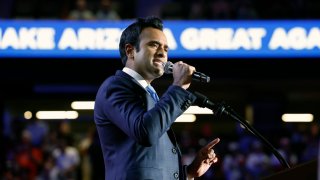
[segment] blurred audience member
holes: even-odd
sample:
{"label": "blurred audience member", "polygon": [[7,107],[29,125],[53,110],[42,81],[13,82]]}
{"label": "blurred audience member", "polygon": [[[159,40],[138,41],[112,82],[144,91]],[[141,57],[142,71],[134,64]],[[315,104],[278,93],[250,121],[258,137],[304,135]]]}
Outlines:
{"label": "blurred audience member", "polygon": [[248,154],[246,164],[246,168],[248,172],[250,179],[258,179],[262,177],[270,174],[269,169],[270,171],[270,164],[269,166],[270,160],[266,153],[264,153],[262,143],[261,145],[260,141],[254,140],[251,145],[252,151]]}
{"label": "blurred audience member", "polygon": [[222,169],[224,173],[226,180],[238,180],[243,178],[245,173],[245,168],[244,170],[246,160],[244,155],[239,151],[239,147],[238,143],[234,142],[230,142],[228,146],[229,153],[225,155],[225,156],[222,162]]}
{"label": "blurred audience member", "polygon": [[76,3],[76,8],[72,10],[71,11],[69,15],[69,19],[76,20],[91,20],[95,19],[94,15],[91,10],[87,7],[87,4],[86,0],[77,0]]}
{"label": "blurred audience member", "polygon": [[31,136],[31,141],[32,145],[38,147],[42,146],[46,136],[47,136],[49,130],[48,126],[45,121],[40,121],[40,120],[36,118],[31,118],[33,119],[30,119],[25,129],[25,130],[29,132]]}
{"label": "blurred audience member", "polygon": [[54,157],[51,155],[50,155],[46,157],[44,161],[43,168],[38,177],[36,178],[39,180],[58,180],[59,178],[59,171],[57,166],[56,165]]}
{"label": "blurred audience member", "polygon": [[71,146],[74,145],[74,133],[72,133],[70,125],[68,121],[63,121],[61,122],[60,123],[58,129],[57,135],[57,139],[59,140],[63,139],[66,140],[67,145]]}
{"label": "blurred audience member", "polygon": [[319,130],[319,125],[316,123],[312,123],[310,127],[309,132],[307,132],[306,140],[305,145],[306,143],[306,146],[302,154],[302,161],[304,162],[316,159],[318,155],[318,150],[319,146],[318,144],[320,135]]}
{"label": "blurred audience member", "polygon": [[42,149],[38,147],[33,147],[31,143],[31,134],[27,131],[23,131],[22,135],[21,144],[17,145],[15,155],[15,160],[18,166],[19,170],[20,178],[28,180],[34,180],[39,172],[40,166],[41,164],[42,166],[43,156]]}
{"label": "blurred audience member", "polygon": [[[280,137],[279,147],[278,151],[289,164],[291,166],[293,166],[297,164],[298,160],[297,154],[292,151],[290,139],[286,137],[282,137],[281,139]],[[279,171],[284,168],[278,159],[272,154],[271,157],[270,162],[270,166],[271,164],[272,168],[275,172]]]}
{"label": "blurred audience member", "polygon": [[101,20],[119,20],[121,19],[117,11],[116,10],[112,0],[101,0],[99,8],[96,14],[96,19]]}
{"label": "blurred audience member", "polygon": [[67,144],[67,143],[64,139],[60,139],[59,142],[58,146],[53,152],[53,156],[55,160],[58,172],[57,172],[59,179],[77,179],[77,171],[79,167],[80,161],[80,159],[78,150],[74,147]]}

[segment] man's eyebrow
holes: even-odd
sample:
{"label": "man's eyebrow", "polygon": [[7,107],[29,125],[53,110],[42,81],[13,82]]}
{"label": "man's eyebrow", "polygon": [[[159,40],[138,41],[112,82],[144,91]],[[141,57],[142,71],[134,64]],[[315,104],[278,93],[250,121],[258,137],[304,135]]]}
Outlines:
{"label": "man's eyebrow", "polygon": [[156,40],[152,40],[148,42],[151,43],[155,43],[160,45],[162,44],[158,41]]}

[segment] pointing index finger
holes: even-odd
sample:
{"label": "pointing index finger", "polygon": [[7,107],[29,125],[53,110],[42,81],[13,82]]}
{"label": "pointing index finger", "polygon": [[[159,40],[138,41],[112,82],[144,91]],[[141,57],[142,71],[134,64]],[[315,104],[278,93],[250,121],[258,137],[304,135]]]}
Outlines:
{"label": "pointing index finger", "polygon": [[205,149],[208,150],[212,149],[218,142],[219,144],[220,139],[218,138],[215,139],[209,143],[205,146]]}

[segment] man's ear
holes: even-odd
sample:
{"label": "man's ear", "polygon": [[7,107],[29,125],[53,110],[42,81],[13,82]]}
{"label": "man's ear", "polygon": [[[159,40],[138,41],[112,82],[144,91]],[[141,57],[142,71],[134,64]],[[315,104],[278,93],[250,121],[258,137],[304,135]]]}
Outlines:
{"label": "man's ear", "polygon": [[133,59],[134,55],[134,46],[130,44],[126,44],[125,46],[125,50],[127,58],[130,59],[128,58]]}

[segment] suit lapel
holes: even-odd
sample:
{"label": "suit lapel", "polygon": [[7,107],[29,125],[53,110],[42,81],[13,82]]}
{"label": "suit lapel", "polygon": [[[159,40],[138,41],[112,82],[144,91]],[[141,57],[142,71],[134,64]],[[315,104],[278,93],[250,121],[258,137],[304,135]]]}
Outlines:
{"label": "suit lapel", "polygon": [[[126,73],[120,70],[119,69],[116,73],[116,75],[121,76],[125,78],[139,86],[143,90],[146,95],[147,107],[148,110],[154,107],[155,105],[155,103],[153,99],[148,95],[147,91],[145,91],[144,87],[143,87],[132,77]],[[167,131],[169,138],[174,146],[177,148],[180,157],[181,153],[181,152],[178,146],[175,134],[171,127],[170,127],[168,131]]]}

